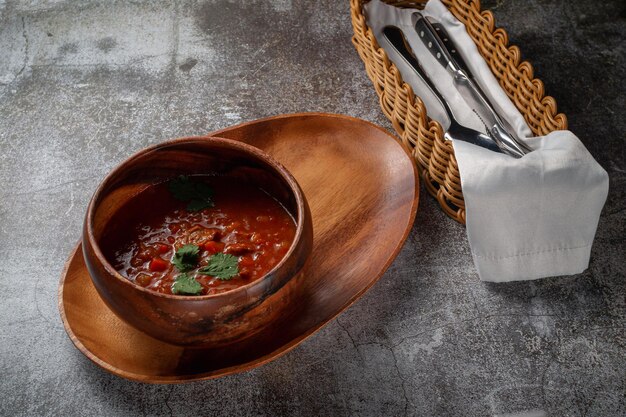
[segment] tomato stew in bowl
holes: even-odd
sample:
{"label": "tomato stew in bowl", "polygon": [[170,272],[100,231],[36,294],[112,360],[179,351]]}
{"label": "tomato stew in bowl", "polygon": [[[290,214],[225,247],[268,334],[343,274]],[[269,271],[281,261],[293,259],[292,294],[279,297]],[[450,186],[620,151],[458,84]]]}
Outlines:
{"label": "tomato stew in bowl", "polygon": [[231,177],[223,176],[181,176],[151,186],[129,201],[129,206],[117,213],[104,241],[104,254],[117,271],[140,286],[165,294],[194,295],[218,294],[245,285],[262,277],[275,267],[286,254],[294,238],[296,227],[294,220],[286,209],[274,198],[262,189]]}
{"label": "tomato stew in bowl", "polygon": [[213,346],[234,343],[263,330],[269,323],[289,315],[300,296],[300,280],[305,278],[304,265],[310,255],[313,243],[312,219],[306,199],[295,179],[286,169],[263,151],[239,141],[210,137],[193,137],[169,141],[145,149],[132,156],[115,169],[102,181],[89,204],[83,230],[83,253],[86,265],[96,290],[111,310],[127,323],[153,337],[169,343],[187,346]]}

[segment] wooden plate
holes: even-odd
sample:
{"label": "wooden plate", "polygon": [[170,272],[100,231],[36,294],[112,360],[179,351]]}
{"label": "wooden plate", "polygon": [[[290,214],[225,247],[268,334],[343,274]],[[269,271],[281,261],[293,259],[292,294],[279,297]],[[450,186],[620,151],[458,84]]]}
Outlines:
{"label": "wooden plate", "polygon": [[59,289],[59,309],[66,331],[77,348],[91,360],[109,372],[128,379],[154,383],[172,383],[213,378],[253,368],[276,358],[292,349],[327,323],[364,294],[379,278],[397,255],[413,224],[418,202],[418,179],[411,157],[402,145],[386,131],[368,122],[340,115],[307,113],[272,117],[213,132],[212,135],[245,141],[266,151],[284,165],[295,177],[304,191],[311,207],[314,231],[314,248],[298,288],[302,296],[295,311],[260,334],[225,348],[187,349],[158,341],[134,329],[115,316],[98,296],[85,267],[80,244],[73,251],[62,274]]}

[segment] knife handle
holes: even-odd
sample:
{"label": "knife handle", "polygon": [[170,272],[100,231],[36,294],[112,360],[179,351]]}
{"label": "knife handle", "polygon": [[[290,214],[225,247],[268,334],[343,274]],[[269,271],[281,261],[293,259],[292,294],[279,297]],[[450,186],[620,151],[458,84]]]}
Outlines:
{"label": "knife handle", "polygon": [[416,12],[414,15],[414,26],[418,36],[437,61],[453,75],[457,73],[460,69],[454,58],[449,53],[444,43],[431,23],[420,13]]}
{"label": "knife handle", "polygon": [[445,48],[449,53],[455,63],[466,73],[469,78],[473,78],[470,70],[460,53],[459,50],[454,42],[450,37],[445,28],[442,24],[429,17],[426,17],[445,46]]}

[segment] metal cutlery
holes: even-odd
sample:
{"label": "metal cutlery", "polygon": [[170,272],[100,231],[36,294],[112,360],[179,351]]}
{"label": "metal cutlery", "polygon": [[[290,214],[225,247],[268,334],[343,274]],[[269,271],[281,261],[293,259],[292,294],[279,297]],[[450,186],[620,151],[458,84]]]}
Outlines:
{"label": "metal cutlery", "polygon": [[489,135],[503,152],[515,157],[521,157],[532,150],[519,140],[511,130],[498,115],[484,93],[473,79],[471,73],[450,37],[446,32],[443,26],[430,17],[426,18],[420,12],[414,12],[412,16],[413,24],[418,36],[437,61],[452,75],[454,84],[462,97],[483,123]]}
{"label": "metal cutlery", "polygon": [[426,74],[415,57],[410,50],[400,29],[393,26],[388,26],[383,29],[384,36],[400,55],[404,60],[404,64],[409,65],[417,74],[440,103],[446,114],[450,122],[447,130],[444,134],[445,140],[455,139],[471,143],[486,148],[495,152],[502,152],[500,146],[494,141],[492,137],[483,133],[462,125],[458,123],[453,111],[430,79]]}

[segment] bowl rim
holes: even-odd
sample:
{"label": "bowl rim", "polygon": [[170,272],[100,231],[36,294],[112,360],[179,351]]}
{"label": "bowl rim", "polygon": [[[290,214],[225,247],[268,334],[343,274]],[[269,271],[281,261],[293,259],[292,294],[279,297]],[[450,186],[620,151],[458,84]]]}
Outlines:
{"label": "bowl rim", "polygon": [[[155,297],[190,302],[196,302],[222,298],[241,292],[245,292],[267,280],[274,273],[281,268],[294,253],[304,233],[305,217],[307,212],[303,193],[299,185],[291,173],[281,164],[266,152],[256,147],[240,141],[213,136],[189,136],[164,141],[139,150],[115,166],[99,183],[88,205],[85,220],[85,233],[95,256],[109,274],[131,288]],[[141,158],[146,154],[188,143],[217,143],[223,145],[227,148],[237,150],[261,160],[273,168],[287,184],[296,201],[297,219],[294,219],[296,224],[296,231],[289,250],[273,268],[261,277],[245,285],[221,293],[196,296],[190,295],[165,294],[145,288],[125,277],[112,266],[102,252],[94,235],[93,220],[96,208],[96,202],[103,197],[105,187],[116,175],[121,173],[130,163]]]}

